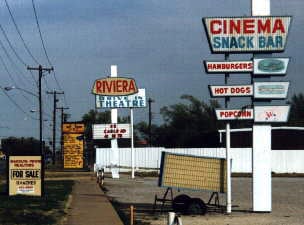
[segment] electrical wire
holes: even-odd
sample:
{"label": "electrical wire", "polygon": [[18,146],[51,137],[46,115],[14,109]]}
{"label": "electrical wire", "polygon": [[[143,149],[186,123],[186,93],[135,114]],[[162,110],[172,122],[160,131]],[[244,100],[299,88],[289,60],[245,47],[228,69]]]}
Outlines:
{"label": "electrical wire", "polygon": [[[27,65],[20,55],[18,54],[8,37],[2,25],[0,23],[0,28],[2,32],[2,33],[6,40],[10,48],[14,54],[21,64],[23,64],[26,68],[27,66]],[[37,85],[36,81],[32,72],[31,70],[30,72],[31,76],[35,84]]]}
{"label": "electrical wire", "polygon": [[33,117],[24,110],[11,96],[7,94],[5,90],[1,88],[2,91],[8,98],[16,107],[17,108],[27,116],[32,119],[34,120],[38,120],[38,119]]}
{"label": "electrical wire", "polygon": [[38,64],[39,64],[39,63],[35,57],[34,57],[26,43],[23,37],[22,36],[22,35],[19,28],[18,27],[12,12],[8,3],[7,0],[5,0],[6,8],[7,8],[10,15],[12,21],[19,36],[27,52],[35,63]]}
{"label": "electrical wire", "polygon": [[[37,27],[41,41],[44,52],[45,55],[49,65],[52,67],[53,67],[53,65],[51,61],[47,52],[45,44],[41,30],[38,18],[38,16],[35,3],[34,0],[32,0],[32,5],[35,17]],[[59,89],[59,90],[63,90],[57,78],[57,76],[54,70],[51,72],[53,72],[55,81]],[[65,96],[64,95],[64,100],[66,105],[67,105],[67,101]]]}
{"label": "electrical wire", "polygon": [[15,68],[19,75],[20,73],[22,78],[21,80],[20,78],[20,82],[21,82],[23,86],[27,86],[25,84],[25,81],[30,82],[28,83],[32,85],[32,81],[31,83],[28,79],[26,79],[23,73],[19,68],[11,57],[4,45],[2,41],[0,39],[0,44],[2,49],[10,62],[14,68]]}

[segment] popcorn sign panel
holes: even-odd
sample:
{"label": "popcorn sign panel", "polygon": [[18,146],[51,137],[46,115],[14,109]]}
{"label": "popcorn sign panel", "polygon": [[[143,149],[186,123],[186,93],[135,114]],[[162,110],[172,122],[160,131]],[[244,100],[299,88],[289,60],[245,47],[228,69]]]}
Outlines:
{"label": "popcorn sign panel", "polygon": [[287,40],[287,37],[291,20],[291,16],[260,16],[256,17],[225,17],[203,18],[203,22],[205,27],[211,49],[214,53],[237,52],[277,52],[284,51]]}
{"label": "popcorn sign panel", "polygon": [[24,195],[37,196],[41,196],[41,184],[42,186],[41,177],[41,156],[9,156],[9,194],[10,196],[19,194]]}
{"label": "popcorn sign panel", "polygon": [[218,120],[249,120],[254,118],[253,111],[253,109],[216,109],[215,112],[216,112],[216,116]]}
{"label": "popcorn sign panel", "polygon": [[130,131],[131,125],[129,124],[94,124],[93,127],[93,138],[94,140],[103,139],[108,139],[127,138],[131,138],[131,135]]}

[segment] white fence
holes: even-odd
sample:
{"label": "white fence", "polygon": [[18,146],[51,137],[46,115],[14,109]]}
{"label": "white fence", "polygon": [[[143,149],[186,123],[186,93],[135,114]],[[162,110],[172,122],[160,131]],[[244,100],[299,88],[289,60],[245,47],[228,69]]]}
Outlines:
{"label": "white fence", "polygon": [[[158,169],[160,168],[161,152],[163,151],[175,153],[210,157],[225,158],[225,148],[178,148],[174,149],[156,148],[135,148],[135,164],[137,168]],[[304,150],[272,150],[272,171],[276,173],[304,173]],[[232,164],[232,172],[239,173],[251,173],[252,157],[252,148],[231,148]],[[111,148],[96,148],[96,165],[104,167],[109,167],[111,164]],[[124,167],[130,167],[131,163],[131,148],[119,148],[119,166]]]}

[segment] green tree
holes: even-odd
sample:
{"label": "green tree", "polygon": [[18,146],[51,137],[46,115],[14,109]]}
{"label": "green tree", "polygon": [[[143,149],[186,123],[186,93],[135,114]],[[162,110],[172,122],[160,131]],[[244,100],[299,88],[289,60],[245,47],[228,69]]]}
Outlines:
{"label": "green tree", "polygon": [[[152,145],[156,146],[173,147],[188,147],[215,146],[218,141],[217,136],[214,134],[221,124],[217,122],[214,111],[215,108],[221,107],[217,101],[211,100],[208,104],[190,95],[182,95],[180,99],[187,101],[186,103],[179,103],[161,108],[160,112],[164,120],[164,124],[157,126],[152,126]],[[137,124],[136,128],[142,137],[147,138],[149,133],[147,123],[142,122]]]}
{"label": "green tree", "polygon": [[304,126],[304,97],[303,93],[299,93],[301,94],[296,94],[292,96],[291,100],[289,103],[291,106],[290,111],[289,120],[288,124],[292,126]]}

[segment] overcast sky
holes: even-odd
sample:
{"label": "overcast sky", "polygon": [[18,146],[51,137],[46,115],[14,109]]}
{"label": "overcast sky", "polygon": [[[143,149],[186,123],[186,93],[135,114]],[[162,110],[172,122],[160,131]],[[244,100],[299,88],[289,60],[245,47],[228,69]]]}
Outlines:
{"label": "overcast sky", "polygon": [[[110,67],[113,63],[118,66],[118,75],[130,77],[135,79],[139,88],[145,88],[147,96],[154,99],[152,110],[155,114],[152,122],[156,123],[160,121],[159,109],[166,105],[171,105],[180,101],[179,97],[183,94],[190,94],[204,101],[209,101],[208,84],[224,84],[224,77],[220,75],[214,76],[205,74],[202,61],[224,59],[223,54],[211,55],[201,17],[218,16],[250,16],[251,0],[169,0],[165,1],[157,0],[63,0],[36,0],[35,2],[42,34],[48,55],[55,69],[56,77],[65,93],[65,99],[60,95],[58,106],[68,106],[72,121],[81,120],[81,116],[95,106],[91,90],[94,80],[110,75]],[[295,93],[303,92],[304,48],[302,41],[304,33],[304,0],[274,0],[271,6],[272,15],[292,15],[293,19],[288,39],[286,52],[274,55],[292,58],[289,67],[287,76],[278,79],[291,81],[289,96]],[[22,108],[24,112],[15,106],[2,91],[0,97],[1,106],[0,119],[0,136],[31,136],[38,137],[38,121],[31,117],[38,118],[37,112],[29,112],[37,110],[37,98],[17,90],[12,90],[6,93]],[[44,54],[33,11],[31,0],[7,0],[25,42],[36,59],[45,67],[50,67]],[[37,88],[34,83],[32,75],[27,71],[25,66],[18,60],[0,30],[0,38],[13,62],[9,60],[4,50],[0,47],[0,54],[7,68],[0,61],[1,83],[2,87],[15,85],[37,94]],[[37,66],[25,49],[11,19],[4,0],[0,4],[0,18],[1,24],[18,55],[30,66]],[[45,120],[45,139],[50,138],[52,106],[52,96],[44,95]],[[43,84],[44,92],[48,90],[59,89],[55,81],[53,73],[45,76]],[[235,83],[245,84],[250,82],[250,74],[232,75],[229,83]],[[135,121],[148,120],[148,109],[135,109]],[[251,55],[231,55],[231,59],[238,58],[246,60],[250,59]],[[233,100],[229,105],[238,106],[238,100]],[[33,71],[33,75],[37,81],[37,72]]]}

